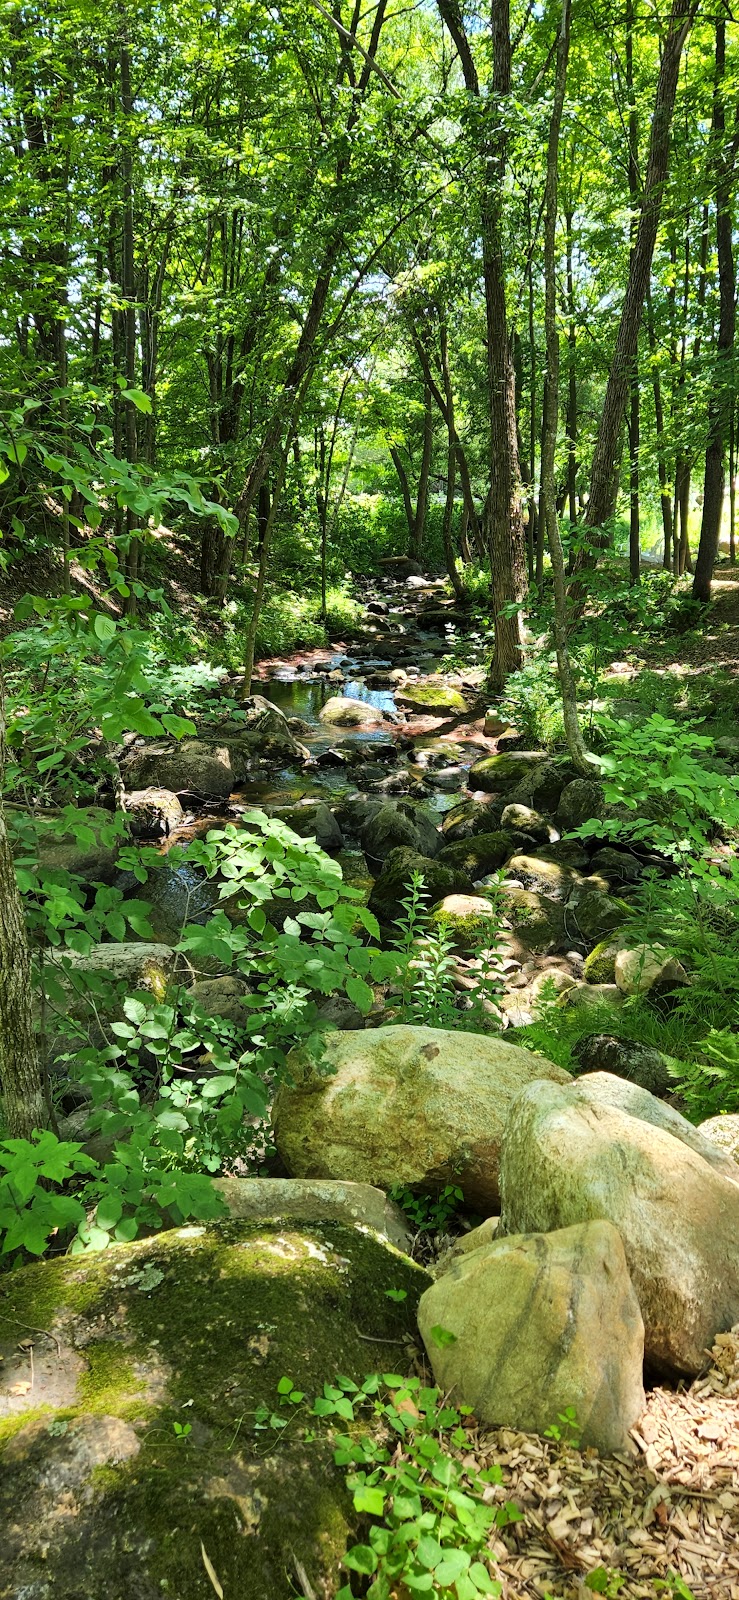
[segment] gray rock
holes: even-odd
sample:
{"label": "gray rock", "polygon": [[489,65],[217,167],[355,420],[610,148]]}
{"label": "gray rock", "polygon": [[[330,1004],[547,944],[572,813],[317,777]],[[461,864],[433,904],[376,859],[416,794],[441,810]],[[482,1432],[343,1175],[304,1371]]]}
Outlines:
{"label": "gray rock", "polygon": [[350,1181],[290,1178],[286,1179],[217,1177],[213,1181],[232,1219],[262,1223],[269,1221],[315,1222],[319,1223],[335,1221],[362,1225],[384,1237],[397,1249],[409,1256],[411,1248],[411,1236],[406,1216],[381,1189],[365,1183]]}
{"label": "gray rock", "polygon": [[559,827],[564,831],[573,830],[592,818],[599,818],[603,816],[605,800],[603,787],[598,781],[582,778],[576,778],[565,787],[561,793],[556,815]]}
{"label": "gray rock", "polygon": [[[516,1098],[505,1127],[500,1173],[504,1233],[549,1232],[602,1217],[619,1229],[645,1326],[646,1359],[661,1370],[695,1375],[705,1368],[715,1335],[739,1322],[739,1186],[663,1126],[644,1120],[586,1088],[586,1078],[563,1087],[544,1082],[528,1085]],[[653,1099],[634,1086],[613,1078],[610,1093]],[[660,1118],[668,1108],[654,1099]]]}
{"label": "gray rock", "polygon": [[399,847],[390,851],[374,884],[369,900],[369,907],[382,922],[388,924],[394,921],[403,913],[402,901],[407,897],[413,872],[422,872],[427,899],[426,904],[430,905],[451,893],[471,893],[473,885],[469,875],[457,867],[450,867],[424,855],[409,847]]}
{"label": "gray rock", "polygon": [[344,847],[344,839],[338,822],[328,806],[320,802],[309,800],[300,802],[294,806],[281,808],[274,813],[296,833],[303,838],[314,838],[322,850],[331,855],[339,853]]}
{"label": "gray rock", "polygon": [[421,808],[408,805],[388,805],[379,808],[364,825],[360,826],[359,839],[366,856],[373,862],[384,862],[392,851],[400,847],[406,847],[428,857],[433,857],[438,853],[441,843],[436,822]]}
{"label": "gray rock", "polygon": [[[456,1402],[469,1404],[482,1424],[541,1434],[555,1426],[568,1408],[575,1409],[578,1443],[606,1454],[633,1448],[628,1434],[645,1407],[642,1377],[644,1326],[618,1230],[606,1221],[594,1220],[550,1233],[498,1238],[468,1250],[424,1293],[419,1306],[419,1325],[436,1381],[443,1393],[453,1392]],[[433,1330],[440,1327],[455,1337],[438,1344]]]}
{"label": "gray rock", "polygon": [[629,1039],[603,1034],[591,1034],[580,1039],[573,1047],[573,1053],[584,1073],[604,1072],[629,1081],[659,1097],[667,1093],[670,1086],[670,1059],[654,1048]]}
{"label": "gray rock", "polygon": [[126,793],[124,799],[124,807],[132,834],[136,838],[155,838],[162,835],[167,836],[182,824],[184,812],[177,795],[166,789],[149,788]]}
{"label": "gray rock", "polygon": [[174,743],[150,745],[134,751],[120,768],[127,789],[133,790],[152,787],[167,789],[177,794],[191,794],[210,800],[225,800],[231,793],[235,782],[229,749],[225,743],[207,742],[203,740],[185,740],[178,745]]}
{"label": "gray rock", "polygon": [[277,1149],[288,1171],[297,1177],[352,1179],[388,1189],[398,1183],[434,1189],[452,1181],[461,1187],[470,1206],[494,1209],[497,1203],[500,1144],[507,1111],[521,1086],[541,1076],[563,1084],[569,1076],[550,1062],[492,1036],[399,1025],[325,1036],[319,1073],[307,1050],[293,1050],[288,1059],[288,1078],[282,1081],[275,1100],[273,1120]]}

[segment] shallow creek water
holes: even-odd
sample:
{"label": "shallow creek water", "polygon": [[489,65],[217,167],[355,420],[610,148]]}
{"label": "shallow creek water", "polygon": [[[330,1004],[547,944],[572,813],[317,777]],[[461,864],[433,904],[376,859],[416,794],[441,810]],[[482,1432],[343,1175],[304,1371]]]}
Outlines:
{"label": "shallow creek water", "polygon": [[[151,921],[156,938],[171,942],[177,939],[184,924],[208,920],[219,900],[218,885],[208,880],[186,855],[189,842],[221,823],[239,824],[239,816],[254,806],[271,810],[310,796],[330,804],[345,792],[371,792],[365,775],[353,765],[317,765],[306,768],[286,764],[267,775],[259,775],[232,795],[222,818],[212,814],[190,821],[162,845],[160,866],[152,872],[146,886],[125,885],[126,893],[139,894],[152,905]],[[416,749],[426,750],[439,740],[435,730],[441,719],[417,718],[409,725],[402,722],[349,730],[321,724],[319,712],[332,695],[358,700],[391,715],[397,711],[394,691],[387,688],[368,688],[363,676],[391,664],[380,650],[370,661],[339,652],[320,652],[262,664],[254,688],[288,717],[299,717],[306,727],[296,735],[316,759],[329,750],[366,750],[366,761],[373,761],[373,747],[390,744],[411,731]],[[467,793],[463,773],[455,793],[429,785],[423,799],[427,808],[441,815]],[[438,656],[444,648],[439,641],[428,640],[415,657],[422,672],[438,670]],[[346,878],[355,880],[367,875],[362,852],[349,849],[340,856]],[[413,749],[391,759],[383,768],[391,773],[406,764],[420,778],[423,772],[413,764]],[[459,744],[456,760],[467,768],[481,751]],[[343,681],[328,681],[328,673],[338,669],[345,675]]]}

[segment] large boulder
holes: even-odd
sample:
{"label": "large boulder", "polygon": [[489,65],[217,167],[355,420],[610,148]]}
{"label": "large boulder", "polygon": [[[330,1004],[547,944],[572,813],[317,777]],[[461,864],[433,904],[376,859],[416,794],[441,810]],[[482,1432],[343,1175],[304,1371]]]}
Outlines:
{"label": "large boulder", "polygon": [[470,876],[460,869],[443,864],[408,847],[399,847],[391,850],[373,887],[368,904],[380,921],[388,925],[403,914],[403,902],[407,897],[414,871],[423,875],[428,905],[451,893],[471,893],[473,885]]}
{"label": "large boulder", "polygon": [[499,902],[515,933],[516,941],[522,950],[538,953],[553,953],[571,948],[572,941],[563,905],[551,897],[527,889],[503,885],[499,892]]}
{"label": "large boulder", "polygon": [[338,821],[327,805],[320,801],[306,800],[293,805],[276,810],[274,814],[289,826],[293,832],[304,838],[314,838],[323,851],[331,855],[339,853],[344,847],[344,840]]}
{"label": "large boulder", "polygon": [[497,936],[500,920],[499,913],[489,898],[481,895],[452,894],[444,897],[433,909],[429,920],[432,928],[443,928],[459,951],[475,951]]}
{"label": "large boulder", "polygon": [[474,882],[500,868],[509,857],[512,845],[511,837],[507,832],[497,831],[490,833],[479,833],[466,840],[444,845],[438,856],[439,862],[467,873]]}
{"label": "large boulder", "polygon": [[120,1014],[121,995],[140,991],[149,994],[155,1001],[163,1001],[175,977],[189,975],[190,967],[184,957],[164,943],[142,942],[127,943],[98,943],[83,953],[65,949],[54,953],[53,972],[68,998],[68,1013],[73,1016],[86,1015],[91,1009],[91,995],[96,1008],[110,1014]]}
{"label": "large boulder", "polygon": [[253,695],[242,701],[237,716],[218,726],[219,742],[225,745],[228,749],[236,781],[244,781],[254,768],[275,757],[302,762],[309,758],[309,751],[296,735],[310,731],[307,724],[298,719],[288,719],[282,711],[264,696]]}
{"label": "large boulder", "polygon": [[461,1255],[423,1295],[419,1308],[419,1327],[440,1390],[471,1406],[481,1423],[540,1433],[559,1424],[562,1414],[573,1408],[579,1442],[604,1454],[629,1448],[629,1432],[644,1410],[643,1378],[644,1326],[618,1231],[608,1221],[593,1221],[546,1234],[497,1238]]}
{"label": "large boulder", "polygon": [[[229,1222],[209,1227],[189,1227],[86,1257],[59,1258],[4,1276],[0,1393],[0,1592],[11,1600],[153,1600],[165,1594],[181,1600],[204,1600],[215,1591],[240,1600],[285,1600],[297,1573],[301,1592],[324,1597],[335,1592],[339,1562],[359,1531],[342,1468],[334,1466],[332,1441],[277,1390],[286,1376],[309,1403],[340,1374],[360,1385],[367,1371],[387,1369],[390,1346],[398,1352],[429,1276],[371,1229],[335,1221],[291,1222],[289,1212],[274,1223]],[[27,1347],[17,1347],[32,1327],[33,1367]],[[268,1427],[275,1412],[289,1427]]]}
{"label": "large boulder", "polygon": [[388,802],[380,805],[359,830],[360,842],[367,858],[373,862],[384,862],[392,851],[401,847],[407,847],[427,857],[436,857],[441,842],[436,823],[422,807],[415,807],[407,803],[398,805]]}
{"label": "large boulder", "polygon": [[486,1212],[497,1207],[500,1144],[507,1111],[520,1088],[540,1076],[559,1084],[569,1081],[566,1072],[539,1057],[492,1036],[399,1025],[326,1036],[318,1070],[308,1050],[293,1050],[287,1062],[292,1081],[281,1084],[275,1100],[273,1120],[277,1149],[288,1171],[296,1177],[353,1179],[388,1189],[398,1184],[440,1188],[450,1181],[460,1186],[469,1204]]}
{"label": "large boulder", "polygon": [[633,1040],[600,1033],[582,1036],[573,1047],[573,1054],[584,1073],[605,1073],[628,1080],[658,1097],[664,1095],[671,1085],[671,1060],[656,1048]]}
{"label": "large boulder", "polygon": [[225,743],[195,739],[185,740],[178,744],[174,742],[151,744],[133,751],[121,768],[126,789],[135,790],[152,787],[169,790],[177,794],[187,794],[210,800],[226,800],[232,791],[235,780],[229,750]]}
{"label": "large boulder", "polygon": [[507,862],[507,876],[521,883],[524,888],[550,897],[563,903],[567,901],[576,890],[581,888],[586,880],[577,872],[570,867],[550,860],[526,854],[518,854],[510,857]]}
{"label": "large boulder", "polygon": [[612,1074],[601,1065],[600,1070],[587,1072],[577,1080],[581,1095],[596,1105],[605,1105],[622,1111],[670,1134],[696,1153],[717,1172],[734,1181],[737,1176],[731,1161],[727,1159],[724,1151],[676,1110],[637,1082]]}
{"label": "large boulder", "polygon": [[597,820],[603,816],[605,803],[603,786],[598,781],[585,778],[575,778],[565,786],[560,796],[556,816],[559,827],[565,832],[575,829],[592,818]]}
{"label": "large boulder", "polygon": [[302,1180],[294,1178],[244,1178],[223,1177],[212,1180],[232,1219],[251,1222],[280,1221],[319,1223],[334,1221],[371,1228],[404,1253],[410,1254],[411,1240],[408,1222],[404,1214],[381,1189],[363,1183],[332,1180]]}
{"label": "large boulder", "polygon": [[470,768],[469,785],[471,789],[478,789],[492,793],[503,792],[514,788],[529,777],[533,769],[541,770],[550,764],[551,759],[545,751],[509,751],[484,757]]}
{"label": "large boulder", "polygon": [[367,702],[342,696],[333,696],[326,701],[319,714],[320,721],[326,725],[350,728],[380,726],[389,720],[387,714]]}
{"label": "large boulder", "polygon": [[689,983],[686,971],[680,962],[658,947],[642,944],[629,949],[623,948],[616,953],[614,965],[615,981],[622,992],[628,996],[647,993],[664,994]]}
{"label": "large boulder", "polygon": [[466,701],[459,690],[441,681],[409,683],[395,694],[398,705],[420,713],[443,715],[463,715],[468,709]]}
{"label": "large boulder", "polygon": [[[503,1231],[508,1234],[552,1231],[601,1218],[618,1227],[645,1325],[646,1360],[661,1370],[695,1375],[705,1367],[714,1336],[739,1322],[739,1186],[666,1129],[592,1096],[580,1080],[563,1087],[544,1081],[523,1088],[513,1105],[505,1128],[500,1173]],[[621,1080],[614,1080],[620,1092],[644,1094]]]}
{"label": "large boulder", "polygon": [[253,1010],[245,1001],[250,992],[248,983],[239,977],[227,975],[198,980],[188,989],[186,998],[196,1003],[209,1018],[218,1018],[231,1023],[240,1028],[246,1028],[253,1017]]}

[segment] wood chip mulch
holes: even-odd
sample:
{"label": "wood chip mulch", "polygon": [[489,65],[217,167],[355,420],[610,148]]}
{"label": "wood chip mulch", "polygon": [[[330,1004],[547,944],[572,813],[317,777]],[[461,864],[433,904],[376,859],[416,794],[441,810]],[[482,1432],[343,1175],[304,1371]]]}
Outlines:
{"label": "wood chip mulch", "polygon": [[600,1567],[623,1578],[618,1600],[649,1600],[672,1591],[656,1588],[656,1582],[678,1573],[697,1600],[739,1600],[739,1327],[716,1338],[710,1372],[686,1390],[653,1389],[638,1427],[633,1430],[636,1454],[607,1458],[504,1429],[479,1434],[473,1449],[477,1467],[500,1463],[505,1484],[485,1492],[490,1499],[514,1501],[525,1516],[497,1538],[493,1546],[505,1600],[550,1596],[552,1600],[586,1600],[592,1593],[584,1578]]}

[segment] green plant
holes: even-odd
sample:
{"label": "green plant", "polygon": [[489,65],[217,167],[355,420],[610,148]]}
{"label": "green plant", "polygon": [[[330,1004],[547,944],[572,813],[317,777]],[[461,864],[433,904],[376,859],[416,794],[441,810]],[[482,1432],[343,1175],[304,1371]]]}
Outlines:
{"label": "green plant", "polygon": [[684,1104],[687,1115],[697,1122],[725,1113],[732,1114],[739,1112],[739,1033],[726,1028],[712,1029],[706,1037],[698,1042],[697,1050],[704,1058],[685,1062],[675,1062],[672,1067],[672,1074],[675,1080],[675,1090]]}
{"label": "green plant", "polygon": [[544,1437],[557,1442],[563,1442],[575,1449],[579,1448],[581,1428],[577,1418],[575,1406],[568,1406],[558,1415],[557,1422],[544,1430]]}
{"label": "green plant", "polygon": [[464,1200],[464,1193],[456,1184],[446,1184],[437,1195],[417,1194],[406,1185],[397,1185],[390,1189],[390,1196],[402,1209],[418,1231],[432,1234],[443,1232],[454,1218]]}
{"label": "green plant", "polygon": [[[608,739],[608,753],[590,758],[602,777],[606,801],[634,813],[633,820],[608,820],[608,837],[643,843],[678,862],[702,856],[712,831],[719,825],[725,829],[739,827],[739,780],[711,768],[700,756],[710,756],[714,742],[693,727],[655,713],[638,725],[603,717],[599,726]],[[595,819],[574,830],[577,837],[599,837],[604,829]]]}
{"label": "green plant", "polygon": [[3,1254],[22,1249],[33,1255],[42,1254],[52,1233],[84,1225],[86,1221],[85,1206],[77,1195],[63,1193],[63,1186],[71,1180],[81,1180],[96,1171],[96,1163],[86,1156],[77,1142],[61,1142],[50,1130],[36,1135],[34,1140],[8,1139],[0,1143],[0,1227]]}
{"label": "green plant", "polygon": [[600,1566],[585,1577],[585,1588],[592,1592],[606,1596],[610,1600],[615,1600],[627,1581],[626,1577],[620,1572],[615,1569],[607,1568]]}
{"label": "green plant", "polygon": [[[347,1484],[358,1512],[372,1519],[366,1541],[349,1548],[343,1562],[348,1571],[372,1580],[364,1592],[369,1600],[388,1600],[399,1587],[418,1593],[468,1600],[501,1594],[502,1585],[490,1576],[489,1532],[521,1519],[521,1513],[511,1501],[488,1507],[482,1497],[487,1484],[502,1484],[502,1472],[497,1465],[480,1473],[462,1463],[457,1453],[468,1445],[463,1424],[470,1408],[448,1406],[437,1389],[424,1387],[418,1379],[388,1374],[367,1378],[362,1387],[339,1377],[324,1402],[316,1401],[314,1409],[319,1416],[339,1415],[356,1422],[357,1411],[371,1406],[376,1426],[372,1432],[338,1438],[334,1460],[347,1468]],[[352,1578],[338,1593],[337,1600],[353,1600]],[[378,1434],[378,1428],[395,1436],[388,1445]]]}
{"label": "green plant", "polygon": [[[392,943],[398,957],[398,976],[401,992],[401,1020],[409,1024],[472,1031],[487,1029],[499,1023],[498,1003],[503,986],[502,969],[498,952],[499,928],[494,918],[481,932],[470,954],[477,979],[476,987],[465,1009],[461,1009],[456,983],[457,966],[453,928],[441,917],[430,924],[427,906],[428,896],[423,872],[413,871],[406,896],[402,901],[403,915],[394,922],[399,931]],[[495,894],[495,884],[489,892]]]}

